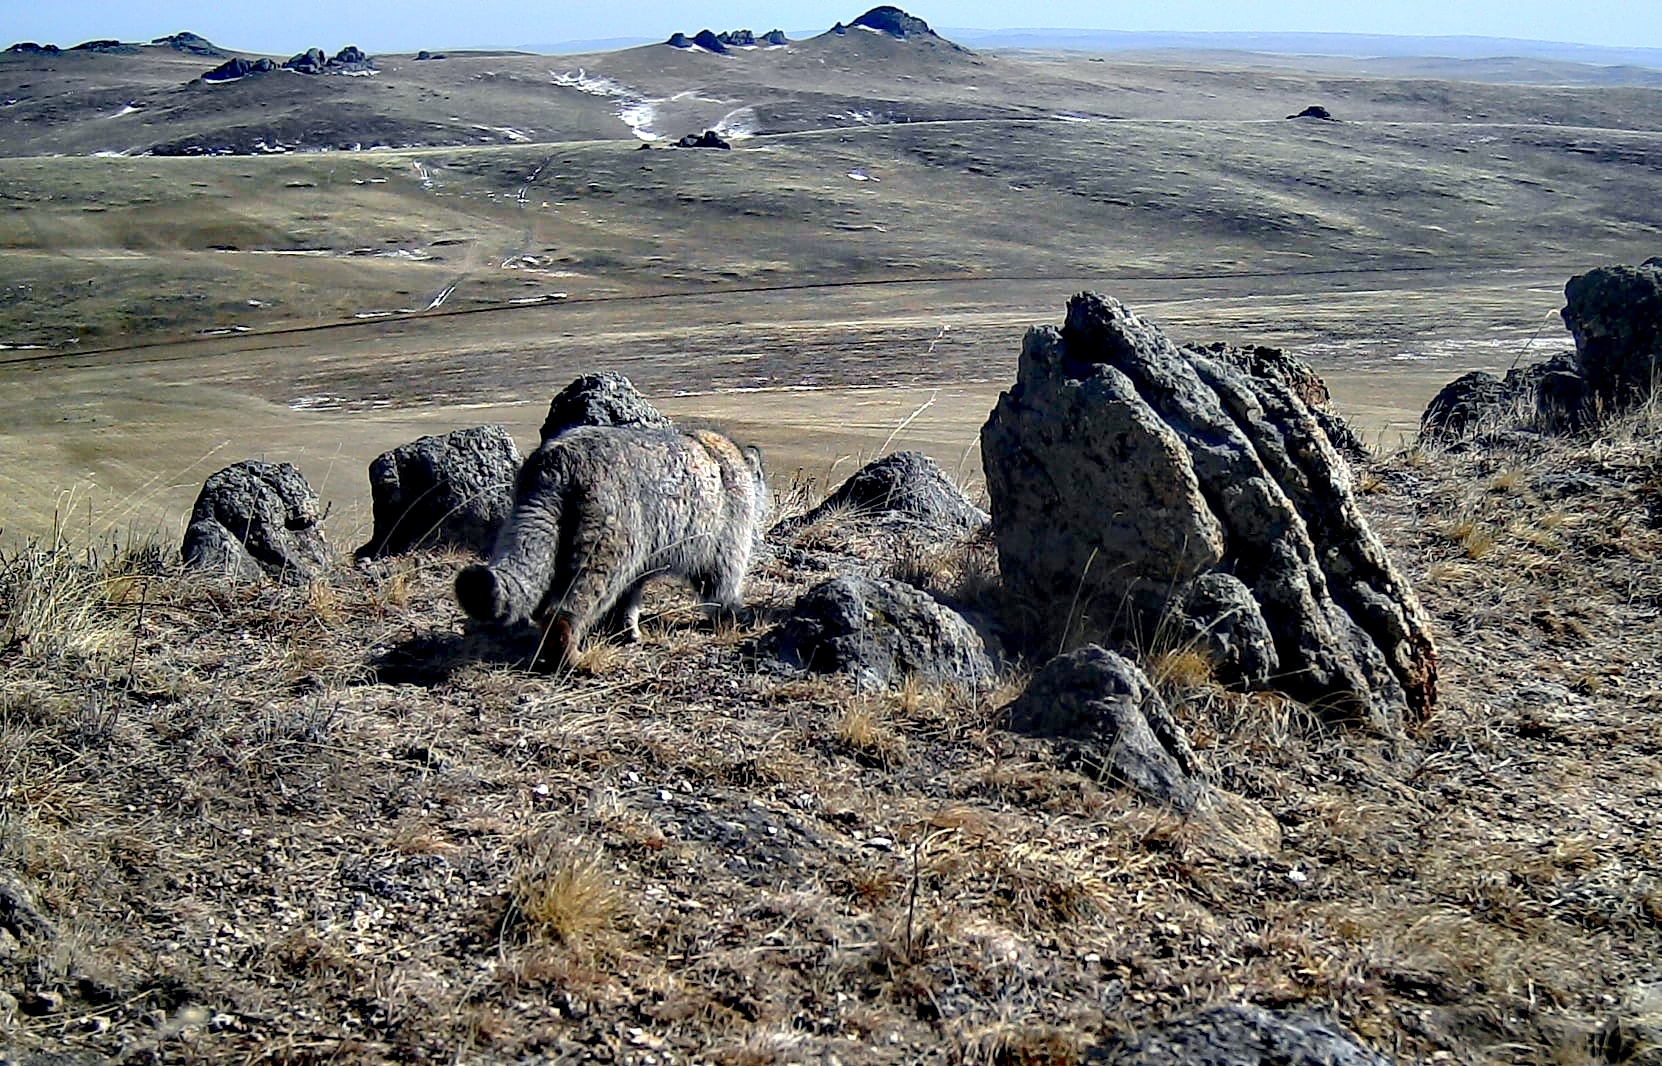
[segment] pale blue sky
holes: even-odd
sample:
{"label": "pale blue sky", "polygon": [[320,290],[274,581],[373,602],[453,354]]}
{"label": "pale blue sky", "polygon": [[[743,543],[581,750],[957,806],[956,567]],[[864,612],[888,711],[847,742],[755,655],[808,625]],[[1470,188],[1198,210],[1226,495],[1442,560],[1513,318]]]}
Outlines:
{"label": "pale blue sky", "polygon": [[[821,30],[856,17],[871,4],[860,0],[700,0],[696,2],[557,0],[263,0],[0,0],[0,47],[20,39],[68,45],[95,38],[142,40],[188,28],[228,47],[266,53],[290,53],[316,44],[332,51],[350,42],[371,52],[495,46],[623,37],[665,37],[679,28]],[[1068,0],[1011,5],[1007,0],[918,0],[900,5],[935,26],[984,28],[1065,27],[1122,30],[1339,32],[1411,35],[1475,35],[1636,47],[1662,47],[1662,0],[1422,0],[1364,3],[1341,0],[1168,0],[1159,4]]]}

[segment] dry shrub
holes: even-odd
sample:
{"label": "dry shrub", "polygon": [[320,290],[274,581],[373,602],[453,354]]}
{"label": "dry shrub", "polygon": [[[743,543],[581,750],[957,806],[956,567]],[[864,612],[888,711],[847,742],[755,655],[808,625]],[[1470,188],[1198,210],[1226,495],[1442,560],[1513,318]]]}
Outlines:
{"label": "dry shrub", "polygon": [[603,944],[624,913],[627,897],[601,852],[556,844],[542,844],[520,864],[509,884],[509,905],[502,927],[532,941],[554,941],[581,953],[592,953]]}

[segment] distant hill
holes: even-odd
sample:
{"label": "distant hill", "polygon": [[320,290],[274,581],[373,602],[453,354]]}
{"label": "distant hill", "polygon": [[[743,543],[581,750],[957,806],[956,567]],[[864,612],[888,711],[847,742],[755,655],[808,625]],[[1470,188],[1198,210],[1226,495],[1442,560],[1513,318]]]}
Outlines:
{"label": "distant hill", "polygon": [[1316,56],[1371,57],[1434,57],[1464,59],[1519,57],[1588,64],[1623,65],[1662,69],[1662,48],[1623,48],[1570,43],[1473,36],[1410,36],[1328,33],[1165,32],[1030,28],[995,30],[956,28],[940,30],[943,34],[966,45],[986,49],[1072,50],[1105,52],[1190,50],[1259,52]]}

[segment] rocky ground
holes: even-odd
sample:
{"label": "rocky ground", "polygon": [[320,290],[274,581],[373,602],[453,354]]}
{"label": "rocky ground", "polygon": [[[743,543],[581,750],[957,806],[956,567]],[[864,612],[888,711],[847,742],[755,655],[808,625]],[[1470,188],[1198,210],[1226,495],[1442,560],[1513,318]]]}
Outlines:
{"label": "rocky ground", "polygon": [[[1119,1038],[1215,1003],[1312,1009],[1398,1062],[1655,1063],[1662,1034],[1662,853],[1659,849],[1658,579],[1662,574],[1662,416],[1648,409],[1594,433],[1555,442],[1519,434],[1389,455],[1355,471],[1365,511],[1424,601],[1441,654],[1440,699],[1433,717],[1396,741],[1332,727],[1281,696],[1228,694],[1182,653],[1145,661],[1213,784],[1274,815],[1276,834],[1234,834],[1216,819],[1188,818],[1095,779],[1057,743],[1009,733],[1001,710],[1024,688],[1030,665],[1015,661],[974,692],[910,681],[877,693],[779,668],[760,649],[797,594],[833,571],[872,571],[971,599],[995,577],[992,549],[979,537],[908,554],[837,508],[782,529],[749,585],[758,618],[712,630],[679,589],[658,590],[640,646],[594,645],[566,675],[528,673],[529,645],[467,630],[448,590],[466,555],[440,552],[334,566],[310,584],[227,586],[178,570],[171,545],[33,545],[0,558],[0,947],[0,1044],[19,1060],[56,1053],[154,1061],[1066,1062],[1128,1059]],[[779,486],[783,516],[804,512],[825,486]]]}

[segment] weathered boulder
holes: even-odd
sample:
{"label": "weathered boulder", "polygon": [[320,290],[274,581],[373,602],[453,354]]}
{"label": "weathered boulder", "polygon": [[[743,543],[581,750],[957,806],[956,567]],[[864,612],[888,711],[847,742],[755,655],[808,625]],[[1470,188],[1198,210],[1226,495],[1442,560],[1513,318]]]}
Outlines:
{"label": "weathered boulder", "polygon": [[702,148],[726,150],[732,149],[730,143],[723,139],[714,130],[707,130],[700,134],[687,134],[675,142],[674,146],[680,148]]}
{"label": "weathered boulder", "polygon": [[755,35],[750,29],[740,29],[742,30],[726,31],[718,34],[717,38],[720,43],[728,47],[738,47],[742,48],[755,47],[757,43]]}
{"label": "weathered boulder", "polygon": [[245,580],[256,580],[264,576],[287,582],[301,582],[315,577],[329,561],[329,550],[320,527],[321,515],[318,496],[292,464],[247,460],[221,470],[207,478],[193,508],[181,550],[185,567]]}
{"label": "weathered boulder", "polygon": [[780,524],[781,528],[811,524],[831,514],[846,513],[858,516],[901,513],[956,534],[980,528],[990,520],[988,514],[980,509],[945,474],[933,459],[918,451],[902,451],[871,461],[852,475],[822,503],[804,515]]}
{"label": "weathered boulder", "polygon": [[1264,688],[1279,672],[1279,659],[1272,634],[1260,608],[1247,586],[1231,574],[1214,571],[1200,575],[1188,588],[1185,597],[1170,616],[1170,631],[1155,640],[1177,650],[1192,649],[1203,655],[1212,668],[1214,678],[1223,684],[1243,688]]}
{"label": "weathered boulder", "polygon": [[426,436],[377,457],[369,467],[374,526],[372,537],[355,553],[361,558],[398,554],[416,547],[455,546],[483,553],[491,548],[500,525],[512,510],[515,479],[522,459],[505,426],[489,425],[459,430],[440,436]]}
{"label": "weathered boulder", "polygon": [[1547,360],[1509,370],[1504,378],[1485,371],[1472,371],[1443,386],[1422,413],[1420,433],[1423,439],[1458,440],[1493,431],[1526,427],[1548,433],[1577,430],[1586,424],[1591,412],[1587,385],[1575,353],[1562,353]]}
{"label": "weathered boulder", "polygon": [[1149,646],[1166,617],[1181,606],[1195,581],[1213,570],[1232,574],[1250,593],[1272,636],[1279,665],[1275,686],[1337,718],[1361,718],[1379,730],[1396,731],[1406,713],[1427,714],[1435,703],[1436,655],[1426,614],[1357,506],[1347,467],[1298,395],[1280,382],[1251,376],[1216,358],[1182,349],[1113,299],[1087,293],[1070,300],[1065,326],[1028,331],[1014,388],[1002,394],[981,435],[983,461],[1007,602],[1023,619],[1034,646],[1070,645],[1093,636]]}
{"label": "weathered boulder", "polygon": [[1286,116],[1290,119],[1301,119],[1306,118],[1327,121],[1334,121],[1333,117],[1329,110],[1320,105],[1312,105],[1295,114]]}
{"label": "weathered boulder", "polygon": [[719,53],[725,53],[727,48],[713,31],[705,29],[695,34],[693,38],[694,44],[709,51]]}
{"label": "weathered boulder", "polygon": [[761,38],[762,43],[771,47],[782,47],[787,46],[790,42],[785,32],[780,29],[775,29],[770,31]]}
{"label": "weathered boulder", "polygon": [[851,674],[862,689],[886,688],[909,675],[928,681],[975,687],[990,682],[995,670],[979,634],[962,616],[915,587],[889,579],[846,575],[821,583],[802,595],[781,624],[767,638],[767,651],[786,665],[816,673]]}
{"label": "weathered boulder", "polygon": [[1307,362],[1280,349],[1265,346],[1239,347],[1217,342],[1203,347],[1185,346],[1189,350],[1224,361],[1254,377],[1277,382],[1288,388],[1304,403],[1340,454],[1355,460],[1366,460],[1371,454],[1350,423],[1335,409],[1328,386]]}
{"label": "weathered boulder", "polygon": [[1575,340],[1581,373],[1585,378],[1594,403],[1605,417],[1627,411],[1647,401],[1656,390],[1657,378],[1662,369],[1662,265],[1601,267],[1570,279],[1565,288],[1566,305],[1561,314]]}
{"label": "weathered boulder", "polygon": [[1207,789],[1196,777],[1197,765],[1191,745],[1155,687],[1135,664],[1118,654],[1095,645],[1088,645],[1052,659],[1036,674],[1023,694],[1002,710],[1012,731],[1066,741],[1084,766],[1175,810],[1190,813],[1200,806]]}
{"label": "weathered boulder", "polygon": [[1310,1011],[1274,1012],[1247,1004],[1229,1004],[1208,1009],[1159,1024],[1131,1037],[1114,1037],[1091,1053],[1087,1061],[1110,1066],[1391,1066],[1391,1060],[1367,1047],[1346,1029]]}
{"label": "weathered boulder", "polygon": [[573,427],[631,425],[670,427],[671,421],[641,395],[626,376],[612,372],[579,376],[560,391],[552,400],[539,434],[544,442]]}

